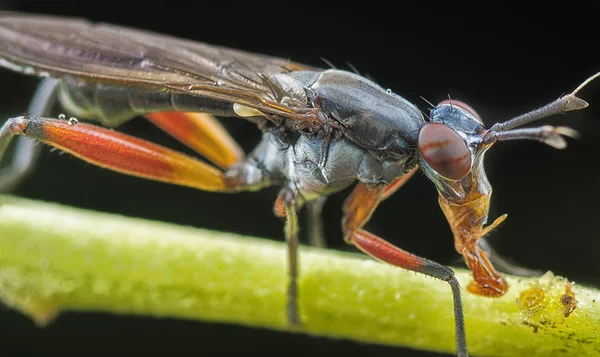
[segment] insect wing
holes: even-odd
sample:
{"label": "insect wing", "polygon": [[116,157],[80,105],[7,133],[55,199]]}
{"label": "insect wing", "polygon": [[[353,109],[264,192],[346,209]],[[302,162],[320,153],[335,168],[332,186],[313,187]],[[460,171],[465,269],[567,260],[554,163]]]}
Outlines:
{"label": "insect wing", "polygon": [[262,112],[298,119],[306,118],[311,109],[305,102],[291,100],[282,105],[279,90],[275,90],[269,76],[290,71],[319,69],[284,59],[210,45],[142,30],[106,24],[96,24],[80,19],[4,12],[0,12],[0,65],[26,74],[61,78],[67,76],[121,86],[141,86],[202,96],[244,105]]}

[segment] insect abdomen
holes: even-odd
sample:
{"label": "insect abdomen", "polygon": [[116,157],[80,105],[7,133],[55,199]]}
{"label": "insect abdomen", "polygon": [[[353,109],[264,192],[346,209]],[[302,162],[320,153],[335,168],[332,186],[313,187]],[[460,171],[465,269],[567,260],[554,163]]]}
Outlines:
{"label": "insect abdomen", "polygon": [[207,113],[219,116],[235,116],[231,103],[208,98],[166,91],[153,90],[133,89],[123,86],[109,86],[98,83],[80,83],[70,79],[64,79],[59,86],[59,101],[70,114],[85,119],[96,120],[109,127],[116,127],[136,116],[154,112],[178,111]]}

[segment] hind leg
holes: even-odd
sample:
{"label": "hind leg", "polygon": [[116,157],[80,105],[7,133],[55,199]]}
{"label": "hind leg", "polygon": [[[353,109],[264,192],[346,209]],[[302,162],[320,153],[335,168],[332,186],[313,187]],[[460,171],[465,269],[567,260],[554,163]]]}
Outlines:
{"label": "hind leg", "polygon": [[164,131],[196,152],[202,155],[209,160],[215,165],[223,169],[228,169],[234,164],[243,160],[245,155],[243,151],[236,142],[215,118],[211,115],[202,113],[184,112],[177,112],[159,112],[146,114],[146,118]]}
{"label": "hind leg", "polygon": [[122,173],[143,178],[210,191],[221,192],[233,192],[241,189],[246,183],[243,178],[228,177],[220,170],[211,165],[192,157],[141,139],[98,126],[58,119],[28,115],[9,119],[0,130],[0,150],[6,148],[14,136],[22,136],[48,144],[94,165]]}
{"label": "hind leg", "polygon": [[[215,192],[233,192],[245,190],[255,190],[270,185],[268,177],[263,177],[254,163],[243,160],[239,161],[239,165],[225,164],[231,168],[224,172],[211,165],[176,151],[109,129],[94,125],[50,118],[46,118],[31,115],[9,119],[0,130],[0,147],[6,147],[14,136],[24,136],[58,148],[94,165],[122,173],[143,178]],[[287,191],[280,196],[283,214],[286,218],[286,240],[288,244],[289,275],[287,316],[289,324],[294,325],[299,323],[297,304],[297,274],[298,270],[297,253],[298,241],[297,237],[298,229],[295,195]],[[173,136],[193,141],[194,137],[184,132],[170,132]],[[219,156],[217,149],[217,155],[213,154],[212,159],[227,163],[228,155]],[[226,144],[221,143],[216,146],[224,147],[226,152],[232,152]],[[207,152],[200,148],[202,155]]]}
{"label": "hind leg", "polygon": [[[15,151],[11,162],[4,168],[0,169],[0,191],[6,192],[14,188],[29,174],[36,163],[39,156],[40,148],[34,140],[24,137],[20,137],[16,143]],[[59,81],[52,78],[44,78],[41,81],[33,97],[28,109],[28,113],[40,116],[47,116],[56,102],[56,89]],[[9,144],[10,140],[0,140],[0,157],[1,159]]]}
{"label": "hind leg", "polygon": [[[184,154],[129,135],[95,125],[64,120],[29,115],[9,119],[0,129],[0,147],[6,147],[14,136],[24,136],[48,144],[94,165],[132,176],[214,192],[233,192],[258,189],[270,185],[268,177],[263,177],[254,163],[245,160],[225,172],[209,164]],[[297,304],[297,241],[298,224],[296,212],[295,194],[282,194],[281,201],[286,219],[286,239],[288,243],[289,272],[288,301],[287,317],[290,324],[294,325],[299,322]]]}

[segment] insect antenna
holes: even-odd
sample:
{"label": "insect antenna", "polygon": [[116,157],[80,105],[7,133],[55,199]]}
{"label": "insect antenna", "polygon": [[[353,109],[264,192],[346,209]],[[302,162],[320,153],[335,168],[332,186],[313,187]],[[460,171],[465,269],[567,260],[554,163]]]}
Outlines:
{"label": "insect antenna", "polygon": [[593,80],[600,76],[600,71],[588,78],[575,89],[572,93],[565,95],[546,105],[523,114],[501,123],[494,124],[490,130],[498,132],[508,130],[531,123],[540,119],[554,115],[563,113],[568,111],[584,109],[588,106],[587,102],[577,97],[576,95],[579,91]]}
{"label": "insect antenna", "polygon": [[515,129],[506,131],[496,132],[492,132],[491,137],[498,141],[519,140],[535,140],[543,143],[558,149],[563,149],[567,147],[567,143],[564,137],[570,137],[576,139],[579,137],[579,133],[573,129],[566,127],[556,127],[548,125],[540,127]]}
{"label": "insect antenna", "polygon": [[567,145],[564,137],[578,138],[579,134],[573,129],[566,127],[543,126],[539,127],[515,129],[519,127],[550,116],[564,113],[570,111],[583,109],[587,107],[588,103],[582,99],[576,96],[579,91],[592,81],[600,76],[600,71],[588,78],[583,82],[572,92],[559,98],[552,102],[541,107],[513,118],[501,123],[494,124],[488,131],[484,137],[483,143],[492,143],[496,141],[519,140],[536,140],[558,149],[564,149]]}
{"label": "insect antenna", "polygon": [[588,84],[592,81],[600,76],[600,72],[597,73],[591,76],[579,85],[571,94],[575,95]]}

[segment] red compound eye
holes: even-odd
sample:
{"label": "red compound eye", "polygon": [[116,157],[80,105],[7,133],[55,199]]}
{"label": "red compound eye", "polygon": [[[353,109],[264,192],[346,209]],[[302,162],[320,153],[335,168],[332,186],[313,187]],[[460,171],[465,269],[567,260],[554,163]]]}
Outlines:
{"label": "red compound eye", "polygon": [[465,177],[469,172],[471,168],[471,153],[463,139],[453,130],[444,124],[436,123],[428,123],[420,131],[418,138],[418,148],[423,158],[432,169],[442,176],[451,180],[459,180]]}
{"label": "red compound eye", "polygon": [[478,121],[482,124],[484,123],[479,115],[472,107],[465,103],[461,101],[453,99],[442,100],[438,105],[439,106],[449,104],[457,107],[462,109],[466,111],[470,114]]}

